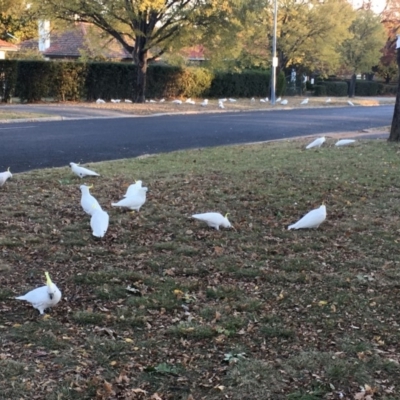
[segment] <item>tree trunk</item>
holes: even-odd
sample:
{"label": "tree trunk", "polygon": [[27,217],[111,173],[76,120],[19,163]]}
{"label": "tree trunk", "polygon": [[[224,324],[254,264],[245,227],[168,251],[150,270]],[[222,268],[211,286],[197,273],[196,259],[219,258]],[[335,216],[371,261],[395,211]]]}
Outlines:
{"label": "tree trunk", "polygon": [[135,103],[145,103],[146,83],[147,78],[148,56],[148,52],[149,51],[145,50],[138,53],[137,62],[137,71],[136,90]]}
{"label": "tree trunk", "polygon": [[352,98],[355,96],[356,77],[356,74],[354,73],[351,78],[349,88],[349,97]]}
{"label": "tree trunk", "polygon": [[[399,71],[399,76],[398,83],[396,99],[391,127],[390,134],[388,140],[391,141],[400,141],[400,73]],[[400,72],[400,50],[398,47],[397,50],[397,62]]]}

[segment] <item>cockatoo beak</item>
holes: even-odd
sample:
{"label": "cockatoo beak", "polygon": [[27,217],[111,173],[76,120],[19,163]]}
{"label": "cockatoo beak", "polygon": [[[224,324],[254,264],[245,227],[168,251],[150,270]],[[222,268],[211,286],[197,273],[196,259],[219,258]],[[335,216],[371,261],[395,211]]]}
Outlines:
{"label": "cockatoo beak", "polygon": [[88,189],[92,189],[94,185],[93,184],[89,186],[88,185]]}
{"label": "cockatoo beak", "polygon": [[7,171],[10,172],[10,167],[8,167]]}

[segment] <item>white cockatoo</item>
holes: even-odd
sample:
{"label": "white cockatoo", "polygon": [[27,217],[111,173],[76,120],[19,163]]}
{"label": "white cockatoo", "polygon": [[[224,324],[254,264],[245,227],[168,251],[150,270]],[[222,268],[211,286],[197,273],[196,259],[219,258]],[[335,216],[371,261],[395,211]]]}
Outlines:
{"label": "white cockatoo", "polygon": [[220,109],[224,109],[225,107],[224,106],[224,102],[220,100],[218,102],[218,106]]}
{"label": "white cockatoo", "polygon": [[10,167],[7,169],[8,170],[1,173],[0,174],[0,187],[4,185],[6,181],[10,178],[12,178],[12,175],[10,171]]}
{"label": "white cockatoo", "polygon": [[227,98],[222,98],[217,101],[226,102],[227,100]]}
{"label": "white cockatoo", "polygon": [[125,195],[122,197],[130,197],[135,194],[138,189],[142,188],[142,181],[140,180],[136,181],[135,182],[135,183],[130,185],[127,190]]}
{"label": "white cockatoo", "polygon": [[178,99],[174,100],[171,102],[174,104],[178,104],[178,105],[182,104],[182,101]]}
{"label": "white cockatoo", "polygon": [[265,99],[265,102],[269,102],[269,98],[267,96]]}
{"label": "white cockatoo", "polygon": [[329,103],[331,102],[331,98],[327,98],[329,99],[325,99],[327,100],[324,102]]}
{"label": "white cockatoo", "polygon": [[80,185],[81,195],[81,205],[86,214],[93,215],[94,211],[101,210],[101,207],[96,198],[91,195],[89,189],[93,187],[93,186]]}
{"label": "white cockatoo", "polygon": [[203,108],[204,107],[208,105],[208,99],[204,99],[200,104]]}
{"label": "white cockatoo", "polygon": [[92,232],[93,236],[101,238],[106,234],[109,224],[109,217],[108,213],[100,208],[101,209],[95,209],[95,210],[91,217],[90,223],[92,230]]}
{"label": "white cockatoo", "polygon": [[74,173],[81,178],[85,177],[86,176],[100,176],[99,174],[93,171],[83,167],[75,163],[71,162],[70,165],[72,172]]}
{"label": "white cockatoo", "polygon": [[236,102],[237,100],[233,98],[229,98],[228,101],[231,102]]}
{"label": "white cockatoo", "polygon": [[348,100],[347,102],[350,106],[354,106],[354,103],[352,101]]}
{"label": "white cockatoo", "polygon": [[320,148],[325,141],[326,140],[325,137],[321,137],[316,139],[305,147],[307,148],[305,149],[310,149],[316,147]]}
{"label": "white cockatoo", "polygon": [[148,189],[147,187],[142,187],[137,189],[133,195],[129,197],[125,197],[125,198],[116,203],[111,203],[112,206],[117,207],[124,207],[133,210],[139,211],[146,201],[146,193]]}
{"label": "white cockatoo", "polygon": [[281,97],[278,97],[276,100],[276,102],[281,102],[282,101]]}
{"label": "white cockatoo", "polygon": [[309,100],[309,98],[304,99],[301,103],[299,104],[304,105],[308,104]]}
{"label": "white cockatoo", "polygon": [[132,100],[129,99],[125,99],[124,102],[127,103],[132,103]]}
{"label": "white cockatoo", "polygon": [[201,221],[206,222],[208,226],[213,228],[217,230],[222,226],[224,228],[230,228],[231,224],[227,218],[228,214],[224,216],[221,214],[217,212],[206,212],[208,213],[195,214],[191,217]]}
{"label": "white cockatoo", "polygon": [[162,100],[161,98],[159,102],[161,103],[165,102],[165,98],[162,98]]}
{"label": "white cockatoo", "polygon": [[338,140],[335,144],[335,146],[341,147],[339,146],[344,146],[352,144],[356,142],[356,140],[350,139],[340,139],[342,140]]}
{"label": "white cockatoo", "polygon": [[250,103],[255,103],[255,99],[253,96],[250,101],[252,102]]}
{"label": "white cockatoo", "polygon": [[313,228],[318,228],[321,223],[325,221],[326,217],[326,207],[323,203],[320,207],[309,212],[305,215],[297,222],[293,224],[288,227],[288,230],[294,229]]}
{"label": "white cockatoo", "polygon": [[266,103],[266,100],[262,98],[260,100],[261,103]]}
{"label": "white cockatoo", "polygon": [[48,272],[45,272],[46,280],[46,286],[39,287],[35,289],[22,296],[15,297],[15,299],[24,300],[32,304],[32,306],[38,310],[40,314],[44,314],[44,310],[53,307],[60,301],[62,296],[61,292],[55,284],[51,280]]}
{"label": "white cockatoo", "polygon": [[287,105],[288,104],[288,100],[286,99],[280,101],[281,105]]}
{"label": "white cockatoo", "polygon": [[99,98],[99,99],[96,100],[97,105],[98,104],[102,104],[106,103],[104,100]]}
{"label": "white cockatoo", "polygon": [[119,99],[111,99],[111,102],[114,103],[119,103],[122,101]]}

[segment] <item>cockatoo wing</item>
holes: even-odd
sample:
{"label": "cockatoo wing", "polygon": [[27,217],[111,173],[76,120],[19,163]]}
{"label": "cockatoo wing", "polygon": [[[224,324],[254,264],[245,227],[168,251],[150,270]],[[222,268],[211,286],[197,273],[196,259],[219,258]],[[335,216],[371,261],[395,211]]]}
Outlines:
{"label": "cockatoo wing", "polygon": [[318,228],[321,223],[325,221],[326,217],[326,208],[324,204],[317,209],[312,210],[302,217],[299,221],[294,224],[290,225],[287,230],[295,229],[314,228]]}
{"label": "cockatoo wing", "polygon": [[146,201],[146,197],[147,187],[138,188],[135,194],[129,197],[125,197],[125,198],[116,203],[111,203],[112,206],[117,207],[125,207],[130,209],[139,211],[140,209]]}
{"label": "cockatoo wing", "polygon": [[106,234],[109,224],[109,214],[101,209],[99,209],[94,212],[91,217],[90,226],[91,224],[92,232],[93,236],[101,238]]}
{"label": "cockatoo wing", "polygon": [[321,147],[321,146],[325,141],[325,137],[321,137],[321,138],[316,139],[312,142],[306,146],[306,149],[310,149],[316,147]]}
{"label": "cockatoo wing", "polygon": [[335,146],[344,146],[349,145],[355,143],[356,140],[350,139],[344,139],[337,141],[335,144]]}

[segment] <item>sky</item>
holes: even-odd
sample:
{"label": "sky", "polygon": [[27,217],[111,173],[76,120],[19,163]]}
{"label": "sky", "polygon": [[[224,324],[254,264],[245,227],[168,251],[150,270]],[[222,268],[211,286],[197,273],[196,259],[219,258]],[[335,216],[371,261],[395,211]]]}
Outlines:
{"label": "sky", "polygon": [[[374,12],[379,13],[383,10],[386,4],[386,0],[372,0],[372,8]],[[352,3],[355,8],[359,8],[363,3],[363,0],[350,0],[351,4]]]}

